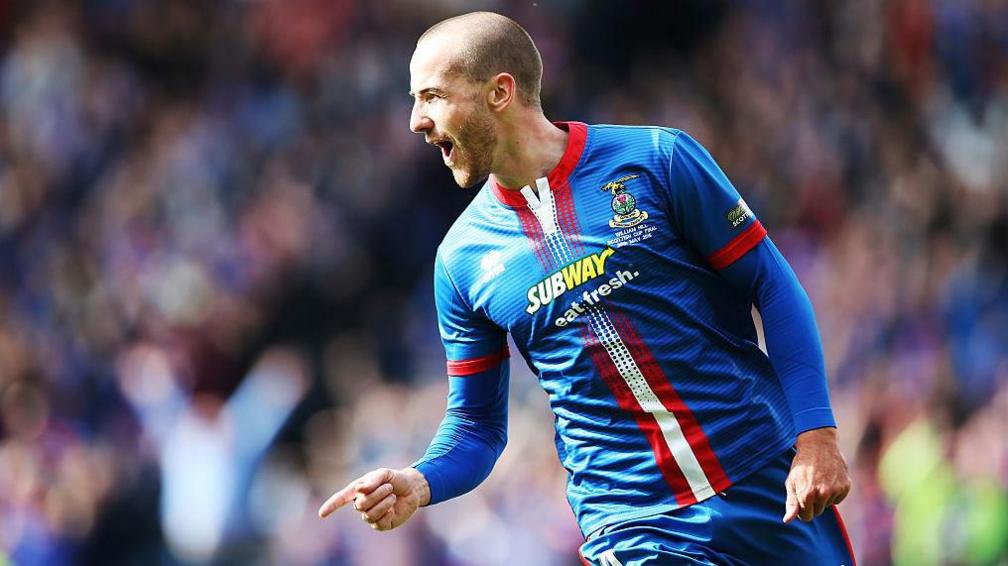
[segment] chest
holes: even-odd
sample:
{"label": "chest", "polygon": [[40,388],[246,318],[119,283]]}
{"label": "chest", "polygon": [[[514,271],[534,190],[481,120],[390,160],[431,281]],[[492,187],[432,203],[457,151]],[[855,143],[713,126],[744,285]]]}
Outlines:
{"label": "chest", "polygon": [[557,187],[540,187],[536,193],[528,195],[529,206],[510,208],[514,222],[502,237],[488,238],[479,255],[480,268],[466,288],[471,306],[484,312],[494,323],[510,332],[517,342],[548,344],[550,340],[576,331],[579,321],[589,316],[594,307],[631,303],[656,290],[674,273],[677,265],[687,265],[693,261],[693,253],[683,243],[669,217],[662,187],[657,179],[642,170],[613,169],[585,175]]}

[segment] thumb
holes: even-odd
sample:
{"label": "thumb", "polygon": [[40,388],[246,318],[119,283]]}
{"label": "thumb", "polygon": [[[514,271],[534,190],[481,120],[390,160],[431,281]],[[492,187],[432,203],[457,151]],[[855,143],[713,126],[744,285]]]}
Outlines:
{"label": "thumb", "polygon": [[799,504],[794,485],[790,478],[785,482],[787,496],[786,498],[785,513],[783,517],[783,522],[787,523],[794,519],[798,515],[799,509]]}

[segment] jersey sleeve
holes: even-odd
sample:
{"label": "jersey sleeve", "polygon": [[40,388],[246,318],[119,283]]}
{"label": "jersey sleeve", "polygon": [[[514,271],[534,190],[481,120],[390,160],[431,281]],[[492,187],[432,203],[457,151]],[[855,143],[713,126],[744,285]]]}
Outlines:
{"label": "jersey sleeve", "polygon": [[672,217],[684,237],[707,261],[714,268],[720,270],[732,264],[760,242],[766,234],[765,229],[711,156],[701,145],[682,131],[673,131],[668,173],[668,187]]}
{"label": "jersey sleeve", "polygon": [[434,279],[435,303],[437,308],[439,332],[445,349],[447,360],[447,372],[449,376],[461,377],[479,374],[498,366],[509,358],[505,331],[492,322],[482,313],[471,308],[452,279],[439,252],[435,260]]}
{"label": "jersey sleeve", "polygon": [[757,306],[762,317],[768,356],[781,384],[798,433],[822,427],[835,427],[836,423],[831,407],[822,345],[811,301],[790,266],[768,236],[751,251],[720,273]]}
{"label": "jersey sleeve", "polygon": [[431,494],[430,505],[461,495],[473,489],[487,478],[507,443],[507,409],[509,378],[509,364],[503,363],[492,369],[466,377],[449,377],[448,400],[445,415],[430,445],[422,458],[413,465],[427,479]]}
{"label": "jersey sleeve", "polygon": [[413,465],[427,480],[430,488],[432,505],[470,491],[488,476],[507,441],[507,404],[509,369],[506,333],[485,316],[471,308],[453,281],[439,253],[435,261],[434,287],[440,335],[446,351],[449,380],[448,400],[445,416],[424,456]]}

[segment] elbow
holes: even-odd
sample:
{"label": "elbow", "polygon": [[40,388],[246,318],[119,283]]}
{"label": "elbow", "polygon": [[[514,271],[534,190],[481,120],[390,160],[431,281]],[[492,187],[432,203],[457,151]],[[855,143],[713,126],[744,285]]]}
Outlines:
{"label": "elbow", "polygon": [[480,436],[492,453],[494,462],[500,457],[507,445],[508,439],[506,420],[502,419],[491,422],[486,422],[482,428],[482,433]]}
{"label": "elbow", "polygon": [[499,458],[503,452],[508,442],[508,437],[506,427],[500,427],[496,432],[494,436],[495,440],[493,445],[495,454],[495,460]]}

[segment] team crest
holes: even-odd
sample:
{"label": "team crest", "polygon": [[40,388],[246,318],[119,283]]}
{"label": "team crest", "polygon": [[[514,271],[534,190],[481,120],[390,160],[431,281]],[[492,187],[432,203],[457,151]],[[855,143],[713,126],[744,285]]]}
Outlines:
{"label": "team crest", "polygon": [[638,208],[636,198],[626,190],[625,183],[640,176],[635,174],[625,176],[605,184],[601,189],[612,192],[611,206],[615,216],[608,221],[611,228],[627,228],[635,226],[648,218],[648,213]]}

